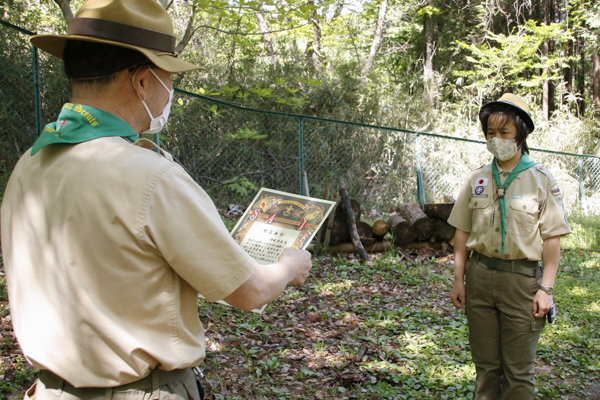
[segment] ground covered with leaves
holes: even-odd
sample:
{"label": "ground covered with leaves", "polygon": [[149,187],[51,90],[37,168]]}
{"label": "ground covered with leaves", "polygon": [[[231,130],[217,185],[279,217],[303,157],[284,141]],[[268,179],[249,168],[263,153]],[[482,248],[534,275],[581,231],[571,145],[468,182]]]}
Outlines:
{"label": "ground covered with leaves", "polygon": [[[372,265],[361,264],[355,258],[318,257],[307,284],[286,290],[286,294],[269,306],[262,315],[248,315],[217,304],[201,304],[200,315],[207,329],[207,356],[203,368],[216,399],[288,399],[305,398],[328,399],[452,399],[473,398],[475,371],[471,361],[464,313],[453,308],[447,297],[452,285],[453,260],[451,255],[427,252],[415,253],[415,262],[408,262],[397,252],[377,255]],[[546,327],[539,345],[537,369],[539,398],[554,399],[600,398],[600,291],[599,254],[588,255],[566,252],[565,267],[556,285],[559,316],[556,325]]]}
{"label": "ground covered with leaves", "polygon": [[[402,254],[394,250],[387,253],[376,254],[371,264],[360,263],[353,255],[341,257],[323,256],[316,258],[309,278],[303,286],[291,287],[261,314],[245,313],[224,305],[199,302],[199,315],[207,331],[207,356],[202,366],[209,395],[216,400],[267,399],[472,399],[475,382],[474,366],[471,361],[464,313],[453,308],[448,297],[453,278],[453,258],[449,252],[426,250],[412,252],[410,261]],[[598,250],[600,223],[590,226],[573,221],[574,235],[564,242],[563,259],[555,287],[558,312],[556,324],[545,327],[538,348],[538,360],[536,368],[538,399],[600,399],[600,254]],[[0,275],[0,346],[2,353],[0,368],[0,397],[21,397],[24,389],[33,381],[36,371],[27,365],[20,353],[12,331],[3,275]]]}

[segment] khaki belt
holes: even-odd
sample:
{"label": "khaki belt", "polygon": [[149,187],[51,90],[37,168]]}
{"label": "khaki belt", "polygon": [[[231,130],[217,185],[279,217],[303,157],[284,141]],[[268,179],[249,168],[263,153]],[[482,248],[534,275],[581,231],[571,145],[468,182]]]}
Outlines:
{"label": "khaki belt", "polygon": [[156,393],[158,388],[184,378],[186,374],[191,373],[191,368],[168,371],[156,369],[151,371],[149,375],[137,381],[115,387],[107,388],[92,387],[90,388],[75,388],[70,384],[55,374],[47,370],[42,370],[40,374],[39,379],[47,389],[57,389],[69,393],[80,391],[102,392],[106,392],[106,398],[109,399],[112,397],[112,392],[118,392],[130,390],[151,390]]}
{"label": "khaki belt", "polygon": [[519,260],[504,260],[496,258],[491,258],[477,252],[473,251],[472,258],[475,258],[479,262],[487,266],[488,268],[502,271],[518,273],[536,278],[542,275],[542,270],[537,261]]}

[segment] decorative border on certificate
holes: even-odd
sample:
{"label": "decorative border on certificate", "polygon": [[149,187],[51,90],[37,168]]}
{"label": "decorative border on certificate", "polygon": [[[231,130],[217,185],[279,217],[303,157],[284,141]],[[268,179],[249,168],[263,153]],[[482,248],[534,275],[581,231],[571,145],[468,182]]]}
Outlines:
{"label": "decorative border on certificate", "polygon": [[261,264],[269,264],[277,262],[279,255],[285,246],[297,249],[305,249],[311,241],[334,207],[336,202],[323,200],[262,188],[255,197],[250,206],[242,216],[232,231],[232,236],[247,252]]}

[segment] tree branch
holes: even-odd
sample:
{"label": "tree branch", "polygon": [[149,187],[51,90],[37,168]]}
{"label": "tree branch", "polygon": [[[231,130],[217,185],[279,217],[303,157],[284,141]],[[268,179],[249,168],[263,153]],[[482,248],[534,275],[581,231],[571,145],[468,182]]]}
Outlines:
{"label": "tree branch", "polygon": [[263,36],[265,47],[268,53],[271,60],[271,64],[276,67],[278,63],[278,59],[274,51],[273,45],[270,37],[270,33],[268,33],[268,29],[263,12],[258,12],[258,11],[254,13],[258,23],[260,30],[267,33],[264,33]]}
{"label": "tree branch", "polygon": [[70,0],[54,0],[55,2],[60,8],[62,12],[64,18],[67,23],[74,17],[70,6]]}
{"label": "tree branch", "polygon": [[197,6],[195,3],[192,7],[191,14],[183,36],[179,43],[177,45],[175,51],[180,54],[186,46],[187,46],[191,39],[193,35],[197,29],[193,29],[194,20]]}
{"label": "tree branch", "polygon": [[374,67],[375,59],[380,47],[383,40],[384,32],[383,32],[386,19],[387,8],[388,4],[388,0],[383,0],[381,3],[379,12],[378,21],[372,44],[368,58],[364,67],[361,73],[364,79],[368,78],[372,71]]}

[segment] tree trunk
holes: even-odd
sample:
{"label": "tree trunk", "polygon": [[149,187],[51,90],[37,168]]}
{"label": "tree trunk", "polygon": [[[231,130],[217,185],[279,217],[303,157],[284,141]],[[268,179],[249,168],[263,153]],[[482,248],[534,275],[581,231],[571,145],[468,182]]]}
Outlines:
{"label": "tree trunk", "polygon": [[[361,217],[361,207],[359,203],[355,200],[354,199],[350,199],[350,201],[352,208],[356,221],[359,221]],[[340,205],[335,211],[335,216],[337,217],[344,218],[345,220],[346,210],[345,205],[343,201],[342,201]]]}
{"label": "tree trunk", "polygon": [[389,231],[393,236],[395,241],[398,245],[402,245],[407,244],[415,240],[416,236],[409,223],[400,214],[394,214],[390,216],[388,221]]}
{"label": "tree trunk", "polygon": [[[383,252],[388,251],[392,249],[392,245],[388,240],[383,242],[377,242],[369,245],[365,245],[364,248],[367,252],[371,253],[378,252]],[[346,243],[338,245],[328,247],[329,252],[333,254],[348,253],[354,253],[358,251],[355,245],[351,243]]]}
{"label": "tree trunk", "polygon": [[329,244],[332,245],[336,245],[340,243],[346,243],[350,241],[350,236],[348,228],[345,217],[335,216],[334,218],[332,227],[330,235],[330,239]]}
{"label": "tree trunk", "polygon": [[273,67],[277,67],[278,63],[278,58],[274,51],[273,45],[268,30],[269,30],[263,13],[261,12],[255,12],[255,14],[258,24],[260,31],[264,33],[262,34],[266,49],[269,56],[270,61]]}
{"label": "tree trunk", "polygon": [[192,37],[196,30],[193,28],[197,5],[195,3],[192,7],[191,14],[183,36],[179,43],[177,45],[175,51],[180,54],[189,43]]}
{"label": "tree trunk", "polygon": [[364,244],[364,239],[373,239],[373,230],[371,226],[366,222],[362,221],[357,221],[359,222],[356,222],[357,231],[360,239]]}
{"label": "tree trunk", "polygon": [[[571,59],[568,63],[568,67],[564,69],[564,73],[563,77],[565,84],[565,91],[569,94],[573,94],[572,80],[573,82],[573,62]],[[566,53],[566,57],[573,57],[573,40],[569,40],[567,44]],[[563,105],[567,103],[567,96],[563,95],[562,101]]]}
{"label": "tree trunk", "polygon": [[[312,55],[313,63],[315,70],[320,74],[322,73],[322,69],[321,62],[322,58],[321,49],[321,31],[319,23],[319,17],[316,6],[312,14],[313,32],[313,51]],[[312,0],[308,2],[309,5],[314,6],[314,1]]]}
{"label": "tree trunk", "polygon": [[346,190],[345,183],[342,181],[340,185],[339,193],[342,199],[343,204],[346,206],[347,222],[349,229],[351,238],[354,245],[357,249],[359,254],[362,261],[371,261],[370,257],[365,250],[362,244],[358,235],[354,213],[352,209],[351,203]]}
{"label": "tree trunk", "polygon": [[417,239],[421,241],[429,239],[433,233],[433,221],[427,217],[427,216],[416,203],[404,203],[398,207],[398,213],[408,222],[415,234]]}
{"label": "tree trunk", "polygon": [[585,113],[585,50],[584,45],[585,43],[584,38],[580,37],[578,39],[578,49],[580,58],[577,85],[578,98],[577,103],[577,109],[579,118],[584,117]]}
{"label": "tree trunk", "polygon": [[433,236],[436,241],[449,241],[454,236],[455,232],[455,227],[449,224],[445,221],[438,219],[433,220],[434,226],[434,231]]}
{"label": "tree trunk", "polygon": [[453,208],[454,203],[439,203],[435,204],[425,204],[424,209],[425,214],[430,218],[434,218],[442,220],[447,221]]}
{"label": "tree trunk", "polygon": [[60,8],[64,18],[67,23],[74,17],[70,6],[70,0],[54,0],[56,3]]}
{"label": "tree trunk", "polygon": [[593,69],[592,76],[592,103],[595,109],[595,114],[598,115],[600,114],[600,54],[594,53],[592,56]]}
{"label": "tree trunk", "polygon": [[[435,91],[433,79],[433,58],[435,50],[434,34],[435,24],[434,15],[429,16],[425,13],[424,18],[423,32],[425,53],[424,54],[424,72],[423,76],[424,84],[424,93],[427,100],[432,107],[434,103]],[[427,0],[426,5],[433,7],[434,5],[434,0]]]}
{"label": "tree trunk", "polygon": [[332,22],[340,16],[343,9],[344,3],[345,2],[341,1],[336,5],[335,10],[331,19]]}
{"label": "tree trunk", "polygon": [[[327,227],[325,232],[324,243],[328,246],[331,242],[332,232],[334,224],[335,218],[335,211],[334,213],[330,213],[330,214],[326,223],[327,223]],[[341,202],[340,204],[339,198],[335,206],[336,211],[338,207],[340,207]]]}
{"label": "tree trunk", "polygon": [[377,25],[373,40],[368,58],[364,67],[361,73],[364,79],[368,78],[372,71],[374,66],[376,56],[383,40],[384,35],[383,31],[386,20],[386,16],[388,3],[388,0],[383,0],[380,5],[380,7]]}
{"label": "tree trunk", "polygon": [[[544,119],[549,121],[555,108],[554,99],[555,86],[553,81],[547,79],[543,84],[543,91],[542,108]],[[553,22],[554,16],[553,0],[544,0],[544,24],[549,25]],[[546,57],[554,52],[554,42],[551,40],[545,39],[543,45],[543,53]]]}
{"label": "tree trunk", "polygon": [[377,240],[381,241],[388,231],[388,225],[386,221],[382,220],[377,220],[373,225],[373,235]]}

